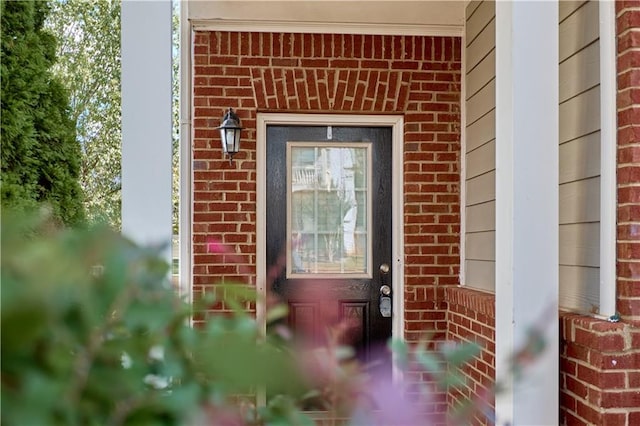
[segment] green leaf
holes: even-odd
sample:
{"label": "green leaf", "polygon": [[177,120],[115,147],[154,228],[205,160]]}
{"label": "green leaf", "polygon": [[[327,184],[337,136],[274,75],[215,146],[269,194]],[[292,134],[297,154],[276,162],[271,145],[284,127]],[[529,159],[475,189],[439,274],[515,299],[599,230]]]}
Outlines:
{"label": "green leaf", "polygon": [[408,364],[408,356],[409,350],[406,342],[399,339],[392,339],[388,341],[388,346],[395,356],[396,361],[399,367],[403,369],[407,368]]}
{"label": "green leaf", "polygon": [[457,343],[453,345],[445,345],[442,349],[442,353],[446,361],[454,366],[458,366],[471,360],[475,357],[480,354],[481,348],[477,343],[471,342],[466,343]]}
{"label": "green leaf", "polygon": [[268,308],[266,316],[266,321],[267,325],[283,319],[287,318],[289,310],[287,304],[279,304]]}
{"label": "green leaf", "polygon": [[432,374],[440,374],[444,367],[442,361],[431,353],[427,352],[423,344],[421,344],[416,348],[415,355],[416,359],[424,369],[428,372]]}
{"label": "green leaf", "polygon": [[338,361],[342,361],[351,359],[355,356],[355,351],[352,347],[348,346],[338,346],[335,350],[335,356]]}
{"label": "green leaf", "polygon": [[441,382],[440,385],[444,388],[452,387],[457,388],[463,388],[467,386],[467,382],[465,377],[458,372],[449,370],[446,374],[443,374],[440,378]]}

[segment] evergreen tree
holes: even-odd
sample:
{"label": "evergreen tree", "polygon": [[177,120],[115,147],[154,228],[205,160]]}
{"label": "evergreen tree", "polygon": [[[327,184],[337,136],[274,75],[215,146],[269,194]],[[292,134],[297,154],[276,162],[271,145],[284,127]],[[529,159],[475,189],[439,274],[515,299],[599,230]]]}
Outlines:
{"label": "evergreen tree", "polygon": [[75,124],[70,117],[68,95],[62,83],[52,75],[51,68],[55,63],[56,38],[44,29],[44,23],[49,11],[49,3],[38,1],[1,1],[0,5],[1,23],[0,85],[1,119],[1,176],[2,180],[1,193],[2,206],[23,210],[33,208],[44,202],[50,206],[54,216],[67,225],[75,225],[83,222],[82,191],[79,183],[80,147],[75,138]]}

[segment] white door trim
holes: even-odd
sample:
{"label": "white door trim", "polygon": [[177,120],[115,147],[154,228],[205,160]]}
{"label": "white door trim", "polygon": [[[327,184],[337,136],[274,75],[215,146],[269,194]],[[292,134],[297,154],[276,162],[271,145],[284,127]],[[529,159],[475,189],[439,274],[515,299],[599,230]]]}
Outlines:
{"label": "white door trim", "polygon": [[404,339],[403,329],[404,307],[404,244],[403,219],[404,215],[403,192],[403,141],[404,121],[401,115],[347,115],[325,114],[257,113],[256,155],[256,287],[258,295],[256,310],[256,318],[261,331],[266,333],[266,285],[266,137],[267,125],[318,125],[351,126],[387,126],[392,127],[392,225],[393,232],[392,247],[392,264],[393,300],[392,334],[394,338]]}

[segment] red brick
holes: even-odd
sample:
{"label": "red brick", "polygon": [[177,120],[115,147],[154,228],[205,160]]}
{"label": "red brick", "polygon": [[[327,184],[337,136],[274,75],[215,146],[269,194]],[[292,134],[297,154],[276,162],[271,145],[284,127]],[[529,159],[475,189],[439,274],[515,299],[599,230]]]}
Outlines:
{"label": "red brick", "polygon": [[590,355],[590,359],[593,366],[598,369],[614,370],[637,369],[640,364],[640,352],[636,353],[614,354],[601,354],[596,351],[592,351]]}
{"label": "red brick", "polygon": [[562,410],[562,405],[561,407],[561,416],[564,420],[563,424],[574,426],[587,426],[588,424],[583,420],[575,416],[575,414]]}
{"label": "red brick", "polygon": [[608,412],[603,414],[602,419],[602,426],[620,426],[626,424],[627,415],[624,413],[614,413]]}
{"label": "red brick", "polygon": [[[624,279],[629,279],[636,280],[640,279],[640,263],[631,261],[618,261],[618,277]],[[634,228],[640,228],[640,225],[633,225]]]}
{"label": "red brick", "polygon": [[618,298],[616,305],[616,309],[623,318],[628,317],[640,317],[640,299],[636,298]]}
{"label": "red brick", "polygon": [[630,186],[626,187],[618,187],[618,201],[621,203],[640,203],[640,186]]}
{"label": "red brick", "polygon": [[601,414],[595,409],[585,404],[581,401],[577,399],[577,408],[576,410],[577,414],[588,422],[595,425],[601,423]]}
{"label": "red brick", "polygon": [[632,204],[630,205],[622,206],[618,206],[618,223],[623,222],[629,222],[634,219],[640,217],[640,204]]}
{"label": "red brick", "polygon": [[617,58],[618,64],[618,69],[623,70],[630,68],[637,68],[640,64],[640,53],[635,50],[628,50],[619,53]]}
{"label": "red brick", "polygon": [[570,376],[566,376],[566,389],[580,398],[587,398],[588,389],[586,385],[581,381],[577,380]]}
{"label": "red brick", "polygon": [[629,388],[640,388],[640,368],[639,368],[632,371],[627,371]]}
{"label": "red brick", "polygon": [[640,87],[640,69],[626,69],[628,70],[621,71],[618,75],[618,90],[622,91],[628,88],[635,87]]}
{"label": "red brick", "polygon": [[[635,146],[624,146],[618,148],[618,162],[621,164],[632,164],[640,161],[640,148]],[[630,142],[638,142],[637,140]],[[640,127],[639,130],[640,133]]]}
{"label": "red brick", "polygon": [[608,389],[624,389],[626,386],[626,373],[622,372],[600,372],[597,377],[597,383],[594,384],[605,390]]}
{"label": "red brick", "polygon": [[[619,13],[623,10],[618,8],[622,5],[618,4],[617,7],[617,14],[618,14],[616,27],[619,34],[624,32],[629,29],[632,29],[640,27],[640,13],[637,12],[637,10],[629,9],[625,10],[622,14]],[[630,7],[637,7],[637,5],[627,6]]]}
{"label": "red brick", "polygon": [[617,174],[618,184],[636,183],[640,182],[640,166],[636,164],[634,165],[627,165],[623,167],[618,167]]}
{"label": "red brick", "polygon": [[589,350],[588,348],[571,343],[566,346],[566,354],[567,358],[588,362],[589,360]]}
{"label": "red brick", "polygon": [[617,245],[617,255],[618,259],[631,260],[640,260],[640,241],[634,242],[621,242],[619,241]]}
{"label": "red brick", "polygon": [[[617,227],[617,240],[630,240],[634,241],[640,240],[640,224],[636,223],[619,223]],[[630,218],[631,221],[635,218]],[[618,274],[620,275],[620,271]]]}
{"label": "red brick", "polygon": [[629,107],[624,109],[618,109],[617,115],[618,123],[618,127],[625,127],[629,125],[637,125],[640,121],[640,110],[633,108]]}
{"label": "red brick", "polygon": [[567,410],[574,411],[575,413],[576,407],[576,399],[571,395],[561,390],[560,393],[560,406]]}
{"label": "red brick", "polygon": [[636,408],[640,407],[640,390],[634,391],[607,392],[603,392],[602,397],[602,401],[601,403],[603,408]]}
{"label": "red brick", "polygon": [[560,363],[560,370],[562,373],[574,376],[576,375],[577,367],[577,365],[575,361],[567,359],[568,358],[562,357],[561,356]]}

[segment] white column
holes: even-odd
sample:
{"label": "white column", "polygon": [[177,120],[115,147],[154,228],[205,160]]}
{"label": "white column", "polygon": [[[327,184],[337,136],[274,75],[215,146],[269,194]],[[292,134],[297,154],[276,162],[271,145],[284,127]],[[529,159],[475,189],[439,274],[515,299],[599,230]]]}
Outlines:
{"label": "white column", "polygon": [[[558,273],[558,7],[557,1],[498,1],[496,6],[496,378],[509,386],[508,390],[496,398],[496,410],[499,424],[506,422],[519,425],[552,425],[558,423],[559,414]],[[543,327],[547,347],[543,354],[524,370],[524,377],[518,381],[513,380],[508,361],[513,353],[523,346],[530,327]]]}
{"label": "white column", "polygon": [[617,164],[617,110],[616,106],[617,86],[616,53],[616,26],[615,1],[599,1],[599,10],[600,78],[600,114],[601,123],[600,136],[601,152],[600,197],[600,315],[606,317],[614,315],[616,311],[616,258],[617,182],[616,178]]}
{"label": "white column", "polygon": [[140,244],[165,245],[164,255],[169,262],[171,257],[172,213],[171,186],[172,163],[171,62],[171,0],[156,1],[123,1],[121,21],[122,155],[122,233]]}

